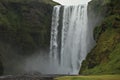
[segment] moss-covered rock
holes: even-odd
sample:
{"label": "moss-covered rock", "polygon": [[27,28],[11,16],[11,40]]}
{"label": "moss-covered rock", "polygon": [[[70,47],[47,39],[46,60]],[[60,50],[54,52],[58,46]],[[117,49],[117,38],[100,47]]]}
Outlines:
{"label": "moss-covered rock", "polygon": [[[12,63],[8,64],[10,59],[11,60],[18,60],[13,58],[13,57],[18,58],[14,55],[28,56],[29,54],[29,56],[38,50],[42,48],[47,49],[45,48],[49,48],[50,34],[50,30],[52,14],[53,6],[57,4],[51,0],[0,0],[0,55],[2,56],[2,60],[0,57],[0,76],[3,72],[3,67],[7,66],[8,68],[11,64]],[[7,62],[4,61],[7,60]],[[15,55],[12,54],[14,53]],[[3,66],[2,64],[3,62]]]}
{"label": "moss-covered rock", "polygon": [[[120,4],[120,0],[114,0],[116,1],[110,0],[109,1],[109,2],[106,7],[107,7],[107,11],[109,11],[109,13],[107,13],[105,17],[102,21],[102,23],[95,28],[94,32],[94,36],[96,40],[97,44],[96,45],[91,51],[88,55],[85,61],[83,61],[83,64],[81,69],[80,74],[120,74],[120,16],[119,12],[120,8],[118,5]],[[95,1],[99,1],[101,0],[97,0]],[[104,0],[102,1],[106,1],[108,0]],[[94,0],[93,1],[94,3]]]}
{"label": "moss-covered rock", "polygon": [[47,48],[49,46],[50,34],[50,27],[51,23],[52,9],[53,5],[55,5],[55,3],[50,0],[0,0],[0,34],[0,41],[10,44],[15,47],[17,47],[20,52],[24,54],[31,53],[33,53],[36,49],[41,48]]}

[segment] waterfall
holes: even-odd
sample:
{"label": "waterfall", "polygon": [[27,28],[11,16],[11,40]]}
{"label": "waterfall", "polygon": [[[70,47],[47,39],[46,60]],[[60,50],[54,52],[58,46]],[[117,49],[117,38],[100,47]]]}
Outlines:
{"label": "waterfall", "polygon": [[88,25],[87,8],[87,4],[83,5],[69,6],[64,6],[58,5],[54,7],[53,12],[52,20],[51,33],[50,51],[50,65],[51,63],[54,69],[55,69],[54,73],[59,74],[78,74],[79,72],[82,61],[85,59],[87,54],[94,45],[94,41],[92,33],[92,31]]}
{"label": "waterfall", "polygon": [[58,38],[57,39],[58,33],[59,20],[59,16],[60,8],[62,6],[59,5],[57,6],[55,6],[53,10],[53,13],[52,17],[53,15],[52,19],[52,23],[51,36],[51,41],[50,52],[50,56],[53,56],[55,60],[57,58],[58,48],[57,40]]}

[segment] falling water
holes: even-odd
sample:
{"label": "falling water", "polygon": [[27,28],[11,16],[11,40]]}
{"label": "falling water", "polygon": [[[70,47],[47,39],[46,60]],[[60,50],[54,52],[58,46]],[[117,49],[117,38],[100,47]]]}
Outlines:
{"label": "falling water", "polygon": [[58,42],[57,44],[58,37],[57,39],[58,33],[59,19],[60,6],[61,7],[60,5],[57,6],[55,6],[53,10],[53,14],[52,17],[53,15],[52,19],[52,23],[51,36],[51,44],[50,49],[51,53],[50,51],[50,56],[53,56],[55,60],[57,58],[58,48]]}
{"label": "falling water", "polygon": [[87,54],[93,46],[94,40],[93,41],[92,31],[89,27],[88,25],[87,12],[87,3],[86,5],[68,6],[61,6],[59,5],[54,7],[53,12],[52,22],[51,33],[51,39],[50,54],[50,58],[51,64],[57,69],[53,72],[55,73],[60,74],[78,74],[82,62],[85,58]]}

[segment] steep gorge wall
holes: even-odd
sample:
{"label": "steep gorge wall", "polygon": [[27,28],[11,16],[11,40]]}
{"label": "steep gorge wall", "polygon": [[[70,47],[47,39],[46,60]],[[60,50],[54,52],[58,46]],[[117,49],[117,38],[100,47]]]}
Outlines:
{"label": "steep gorge wall", "polygon": [[[0,61],[0,74],[2,74],[3,70],[2,62],[3,63],[6,65],[7,64],[3,62],[7,59],[8,61],[11,60],[15,59],[14,53],[16,55],[18,55],[16,54],[25,56],[33,54],[36,51],[40,49],[44,49],[49,48],[50,34],[50,29],[52,13],[53,6],[58,3],[55,3],[50,0],[0,0],[0,56],[1,54],[0,58],[2,61]],[[6,63],[9,64],[11,62]],[[11,65],[8,65],[8,66],[9,67]]]}
{"label": "steep gorge wall", "polygon": [[[96,16],[95,20],[99,19],[96,17],[101,17],[103,14],[104,16],[100,21],[97,22],[101,22],[96,24],[97,27],[94,30],[94,37],[96,41],[96,45],[91,51],[88,55],[85,61],[83,61],[82,67],[80,73],[81,74],[120,74],[120,8],[119,3],[120,5],[120,0],[92,0],[89,4],[89,6],[88,7],[94,11],[94,16],[92,16],[93,19],[96,14]],[[102,15],[101,16],[98,15],[102,13]],[[104,12],[107,13],[104,15]],[[94,22],[93,20],[93,22],[92,25]]]}

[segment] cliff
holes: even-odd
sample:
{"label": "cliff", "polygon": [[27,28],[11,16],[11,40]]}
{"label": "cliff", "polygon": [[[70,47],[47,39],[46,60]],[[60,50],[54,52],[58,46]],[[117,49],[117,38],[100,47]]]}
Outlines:
{"label": "cliff", "polygon": [[[12,59],[14,58],[13,53],[15,54],[24,55],[30,55],[34,53],[36,51],[40,49],[44,49],[49,48],[50,34],[50,29],[52,13],[52,9],[55,4],[58,4],[51,1],[53,0],[0,0],[0,56],[1,54],[0,60],[1,58],[3,62],[0,61],[0,74],[2,74],[3,70],[2,63],[4,63],[4,60],[8,59]],[[3,64],[6,65],[6,64],[7,63]]]}
{"label": "cliff", "polygon": [[[89,4],[89,6],[88,7],[94,11],[94,16],[92,16],[93,19],[95,15],[96,17],[97,15],[96,19],[100,23],[96,23],[94,31],[94,37],[96,41],[96,45],[91,51],[86,58],[87,59],[83,61],[82,66],[80,72],[80,74],[120,74],[120,5],[120,0],[92,0]],[[103,15],[104,17],[99,21],[98,17],[101,17]],[[107,14],[104,14],[105,13]],[[94,24],[94,21],[93,22]]]}

